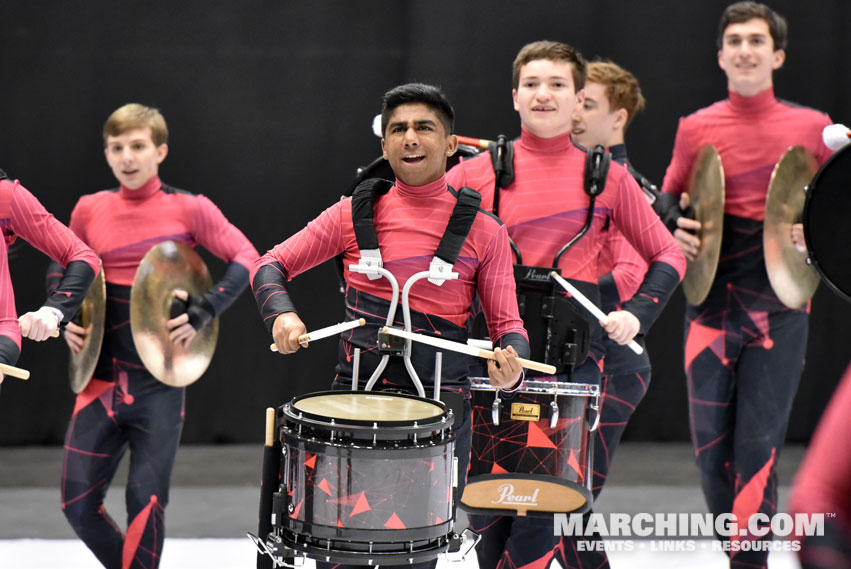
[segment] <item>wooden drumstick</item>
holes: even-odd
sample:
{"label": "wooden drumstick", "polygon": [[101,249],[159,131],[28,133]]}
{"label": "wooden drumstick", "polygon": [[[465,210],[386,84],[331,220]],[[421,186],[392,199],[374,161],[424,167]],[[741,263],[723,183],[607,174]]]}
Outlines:
{"label": "wooden drumstick", "polygon": [[[394,328],[384,327],[383,332],[385,333],[452,351],[486,359],[497,360],[495,353],[492,351],[482,349],[462,343],[411,332]],[[556,374],[556,368],[550,365],[518,357],[517,361],[525,368],[552,375]]]}
{"label": "wooden drumstick", "polygon": [[[316,330],[299,336],[297,340],[299,344],[316,340],[332,336],[357,327],[365,325],[366,322],[364,318],[360,319],[341,323]],[[273,352],[278,352],[276,344],[272,343],[269,348]]]}
{"label": "wooden drumstick", "polygon": [[[550,275],[581,304],[585,308],[605,326],[608,324],[608,317],[591,301],[572,285],[553,270]],[[627,346],[638,355],[642,354],[644,350],[638,343],[633,340]]]}
{"label": "wooden drumstick", "polygon": [[457,139],[458,143],[478,148],[482,150],[487,150],[489,147],[489,145],[492,141],[484,139],[481,139],[457,135]]}
{"label": "wooden drumstick", "polygon": [[24,369],[9,365],[0,363],[0,371],[6,376],[14,377],[23,380],[28,380],[30,377],[30,372]]}
{"label": "wooden drumstick", "polygon": [[275,442],[275,409],[270,407],[266,409],[265,436],[265,447],[272,447]]}

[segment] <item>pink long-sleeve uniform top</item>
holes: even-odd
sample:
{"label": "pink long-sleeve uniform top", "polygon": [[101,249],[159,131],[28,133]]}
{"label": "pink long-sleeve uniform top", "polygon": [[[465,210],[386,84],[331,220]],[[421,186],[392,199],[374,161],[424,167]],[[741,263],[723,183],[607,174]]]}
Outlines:
{"label": "pink long-sleeve uniform top", "polygon": [[[20,350],[21,337],[8,263],[8,248],[18,236],[64,266],[73,261],[82,261],[88,264],[96,274],[100,269],[100,262],[96,254],[76,237],[67,227],[54,218],[30,192],[17,181],[1,180],[0,185],[0,226],[3,236],[0,252],[0,334],[13,340]],[[60,289],[53,292],[52,296],[70,294]]]}

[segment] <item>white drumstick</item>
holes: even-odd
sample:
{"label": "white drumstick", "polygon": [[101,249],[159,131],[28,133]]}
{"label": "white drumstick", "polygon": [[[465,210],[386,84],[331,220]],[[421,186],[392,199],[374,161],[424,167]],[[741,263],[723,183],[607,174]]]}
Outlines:
{"label": "white drumstick", "polygon": [[28,370],[13,366],[5,364],[0,363],[0,371],[6,376],[14,377],[20,379],[24,380],[28,380],[30,376],[30,372]]}
{"label": "white drumstick", "polygon": [[[365,325],[366,322],[364,318],[360,319],[341,323],[316,330],[299,336],[297,340],[299,344],[313,341],[336,335],[348,330]],[[270,350],[274,352],[278,351],[276,344],[270,344]]]}
{"label": "white drumstick", "polygon": [[[608,324],[608,317],[592,302],[577,289],[553,270],[550,275],[581,304],[585,308],[605,326]],[[638,343],[633,340],[627,346],[638,355],[642,354],[644,350]]]}
{"label": "white drumstick", "polygon": [[[462,343],[411,332],[395,328],[385,327],[381,330],[388,334],[430,345],[436,347],[469,355],[486,359],[496,360],[495,352],[482,349]],[[550,365],[517,357],[517,361],[525,368],[535,370],[546,374],[553,375],[556,373],[556,368]]]}

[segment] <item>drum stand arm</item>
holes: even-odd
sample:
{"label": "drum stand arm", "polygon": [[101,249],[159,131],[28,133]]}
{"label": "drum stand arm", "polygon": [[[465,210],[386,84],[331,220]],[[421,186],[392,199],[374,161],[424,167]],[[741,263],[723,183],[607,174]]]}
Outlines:
{"label": "drum stand arm", "polygon": [[[391,326],[393,322],[398,304],[399,288],[398,282],[392,273],[364,257],[362,257],[358,264],[353,264],[348,267],[350,271],[363,274],[372,280],[381,276],[387,278],[391,285],[392,289],[392,297],[387,317],[385,321],[386,326]],[[381,359],[378,365],[369,379],[365,387],[367,391],[371,390],[388,363],[390,355],[385,354]]]}
{"label": "drum stand arm", "polygon": [[[459,273],[452,271],[452,266],[436,257],[430,262],[429,271],[422,271],[411,276],[406,282],[402,291],[402,305],[405,331],[411,333],[412,329],[409,299],[409,294],[413,284],[427,277],[431,283],[437,286],[441,286],[445,280],[454,280],[459,278]],[[410,359],[413,340],[407,339],[403,357],[405,366],[417,390],[420,397],[425,397],[425,392],[421,381]],[[435,399],[439,400],[437,381],[435,387]],[[435,377],[439,379],[439,369],[435,368]]]}
{"label": "drum stand arm", "polygon": [[[409,293],[413,285],[420,280],[426,278],[438,287],[447,280],[459,279],[459,273],[452,271],[452,266],[435,256],[430,265],[428,271],[422,271],[411,276],[406,282],[402,290],[401,298],[405,331],[412,332],[411,316],[409,302]],[[373,261],[362,257],[358,264],[349,265],[349,271],[363,274],[372,279],[383,276],[390,282],[392,289],[392,297],[386,320],[386,326],[392,327],[399,300],[399,288],[398,281],[392,273]],[[426,397],[424,387],[410,359],[412,341],[408,338],[403,353],[403,358],[405,366],[420,397]],[[367,391],[372,389],[388,363],[390,355],[386,353],[381,359],[376,369],[370,377],[365,387]],[[440,370],[436,367],[435,374],[435,399],[439,400],[439,392]],[[440,367],[440,360],[436,363]]]}

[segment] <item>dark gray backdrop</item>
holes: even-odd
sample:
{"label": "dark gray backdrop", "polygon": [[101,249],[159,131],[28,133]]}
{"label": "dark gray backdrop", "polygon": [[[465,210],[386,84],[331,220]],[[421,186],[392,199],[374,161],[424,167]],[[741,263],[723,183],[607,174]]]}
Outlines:
{"label": "dark gray backdrop", "polygon": [[[161,169],[161,178],[173,185],[209,196],[262,252],[304,225],[345,190],[356,168],[379,156],[379,142],[369,128],[385,89],[413,79],[442,85],[457,108],[457,133],[484,138],[520,133],[510,97],[511,60],[522,44],[539,39],[566,40],[589,57],[608,57],[636,73],[649,103],[629,131],[630,158],[646,175],[660,183],[670,155],[678,117],[726,96],[726,81],[716,62],[715,36],[718,18],[726,2],[576,0],[555,2],[484,1],[224,1],[139,2],[94,0],[5,2],[0,33],[0,167],[23,182],[64,223],[79,195],[116,185],[102,157],[101,125],[112,110],[129,101],[161,107],[171,129],[170,154]],[[184,443],[256,442],[262,440],[264,407],[279,405],[299,393],[325,389],[333,374],[335,341],[320,342],[292,357],[275,356],[266,351],[269,342],[248,292],[223,316],[218,350],[206,376],[188,390]],[[777,1],[771,4],[790,20],[790,44],[785,67],[775,77],[777,96],[827,111],[835,121],[851,122],[851,41],[847,33],[851,12],[846,0]],[[0,397],[0,444],[60,444],[74,402],[66,375],[67,351],[62,340],[25,344],[19,365],[32,370],[30,382],[6,379]],[[685,441],[688,436],[682,357],[682,295],[678,292],[648,340],[654,368],[651,390],[628,428],[628,439]],[[850,308],[822,286],[814,299],[807,365],[790,426],[789,439],[806,441],[848,359]],[[333,268],[326,264],[297,279],[291,289],[305,321],[311,329],[337,322],[343,309]],[[18,244],[10,260],[19,313],[40,306],[46,257],[26,244]],[[213,274],[221,275],[222,263],[206,255]]]}

